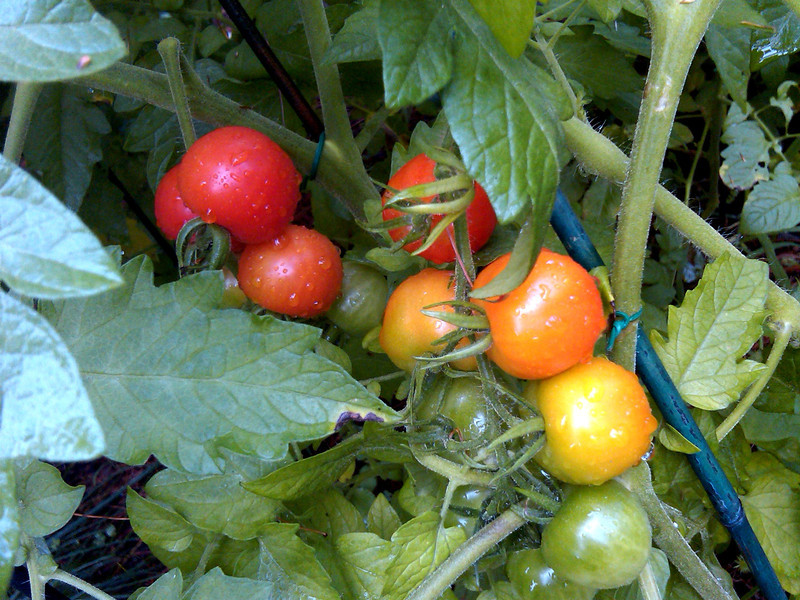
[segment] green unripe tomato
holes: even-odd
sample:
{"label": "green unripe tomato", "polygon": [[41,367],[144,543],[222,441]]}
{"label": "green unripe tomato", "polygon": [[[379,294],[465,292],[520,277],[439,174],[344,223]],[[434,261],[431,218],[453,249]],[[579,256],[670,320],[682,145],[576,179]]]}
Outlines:
{"label": "green unripe tomato", "polygon": [[386,278],[378,271],[367,265],[352,261],[344,260],[343,265],[343,276],[341,293],[326,314],[329,320],[346,332],[352,335],[363,335],[372,329],[380,325],[388,295],[388,284]]}
{"label": "green unripe tomato", "polygon": [[[441,384],[434,386],[430,396],[426,397],[416,413],[418,418],[424,420],[436,417],[438,408],[438,413],[451,419],[465,441],[474,440],[486,435],[491,421],[488,412],[489,408],[483,395],[481,383],[477,380],[470,377],[460,377],[458,378],[444,378]],[[439,385],[447,386],[444,391],[441,403],[437,403],[437,396],[441,389]]]}
{"label": "green unripe tomato", "polygon": [[467,485],[456,488],[451,499],[449,510],[444,520],[445,527],[459,526],[466,532],[467,536],[471,536],[475,531],[478,515],[484,501],[487,497],[490,489],[480,486]]}
{"label": "green unripe tomato", "polygon": [[614,588],[629,584],[637,577],[647,563],[651,547],[651,529],[647,515],[636,496],[616,481],[612,480],[598,486],[576,486],[571,489],[555,516],[542,533],[541,548],[545,562],[562,579],[588,587],[601,589]]}
{"label": "green unripe tomato", "polygon": [[537,548],[523,550],[511,553],[508,557],[505,569],[510,582],[521,597],[527,600],[591,600],[597,591],[559,578],[545,562],[541,550]]}

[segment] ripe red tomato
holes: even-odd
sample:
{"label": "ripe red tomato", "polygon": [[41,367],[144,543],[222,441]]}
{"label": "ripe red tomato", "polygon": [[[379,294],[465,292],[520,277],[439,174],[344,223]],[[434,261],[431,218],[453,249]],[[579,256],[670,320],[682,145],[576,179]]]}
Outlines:
{"label": "ripe red tomato", "polygon": [[[454,299],[455,291],[451,284],[453,272],[428,268],[404,280],[392,293],[386,306],[379,338],[380,345],[395,365],[404,370],[411,372],[416,362],[414,357],[429,352],[441,351],[443,347],[432,345],[433,341],[456,329],[452,324],[424,315],[421,311],[425,306]],[[477,364],[474,356],[452,362],[453,367],[463,370],[476,370]],[[449,310],[443,306],[434,310]]]}
{"label": "ripe red tomato", "polygon": [[255,244],[271,240],[281,233],[291,220],[300,197],[299,186],[301,179],[290,158],[276,143],[262,133],[246,127],[224,127],[212,131],[198,139],[188,150],[182,161],[178,177],[178,187],[185,204],[205,221],[218,224],[225,228],[235,237],[248,244]]}
{"label": "ripe red tomato", "polygon": [[185,222],[197,216],[194,212],[185,205],[177,186],[178,173],[180,164],[174,166],[166,172],[160,181],[156,189],[154,203],[154,209],[157,225],[167,239],[172,240],[176,239],[181,228]]}
{"label": "ripe red tomato", "polygon": [[578,486],[568,491],[566,498],[552,520],[544,529],[541,540],[541,550],[546,563],[559,578],[585,587],[604,589],[615,588],[631,583],[643,569],[649,557],[652,540],[651,529],[647,515],[636,496],[616,481],[609,481],[600,486]]}
{"label": "ripe red tomato", "polygon": [[[542,248],[532,270],[520,286],[499,298],[474,301],[486,310],[493,342],[486,355],[508,374],[524,379],[536,379],[549,377],[591,357],[595,343],[606,325],[601,298],[592,276],[572,259]],[[510,255],[506,254],[495,260],[479,273],[474,286],[481,287],[493,279],[507,265]]]}
{"label": "ripe red tomato", "polygon": [[523,395],[543,415],[546,444],[533,458],[557,479],[574,484],[600,484],[618,475],[638,463],[650,447],[652,435],[657,426],[644,391],[636,375],[603,357],[595,357],[586,363],[578,364],[554,377],[529,383]]}
{"label": "ripe red tomato", "polygon": [[338,250],[328,238],[316,231],[290,224],[281,235],[271,241],[246,246],[239,260],[238,285],[252,301],[269,310],[295,317],[310,318],[324,313],[332,304],[339,293],[342,280],[342,264]]}
{"label": "ripe red tomato", "polygon": [[[474,198],[466,211],[468,234],[471,250],[475,252],[486,244],[497,222],[496,216],[486,193],[476,181]],[[423,153],[413,158],[400,168],[389,180],[388,187],[398,191],[415,185],[436,181],[434,170],[437,164]],[[455,251],[446,233],[443,233],[431,246],[419,255],[437,264],[455,261]],[[389,234],[394,241],[398,241],[409,233],[411,225],[389,229]],[[386,221],[408,215],[392,207],[383,209],[383,220]],[[412,253],[421,245],[425,238],[408,243],[403,248]],[[435,226],[442,219],[442,215],[432,215],[431,226]],[[393,194],[387,190],[381,199],[384,204]],[[438,197],[421,198],[427,203],[438,201]],[[452,225],[447,229],[452,236],[453,230]]]}

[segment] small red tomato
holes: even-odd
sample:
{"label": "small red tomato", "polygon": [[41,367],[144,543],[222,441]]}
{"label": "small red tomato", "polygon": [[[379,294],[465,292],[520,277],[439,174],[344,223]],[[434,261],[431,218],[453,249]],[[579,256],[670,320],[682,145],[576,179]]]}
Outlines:
{"label": "small red tomato", "polygon": [[233,126],[216,129],[198,139],[188,150],[182,161],[178,177],[178,187],[185,204],[206,222],[216,223],[225,228],[235,237],[248,244],[256,244],[271,240],[282,233],[291,220],[300,197],[299,186],[301,179],[290,158],[279,146],[264,134],[246,127]]}
{"label": "small red tomato", "polygon": [[340,291],[343,274],[342,264],[338,250],[329,239],[317,231],[290,224],[281,235],[271,241],[246,246],[239,260],[239,286],[252,301],[269,310],[294,317],[308,318],[320,315],[329,309]]}
{"label": "small red tomato", "polygon": [[[486,244],[497,222],[496,216],[486,193],[479,184],[475,182],[475,198],[466,210],[467,225],[470,247],[473,253]],[[432,182],[436,180],[434,170],[437,163],[423,153],[413,158],[400,168],[390,179],[387,184],[390,189],[401,190],[416,185]],[[452,224],[431,246],[419,255],[437,264],[455,261],[455,251],[447,233],[453,235]],[[395,241],[402,239],[411,229],[410,225],[389,229],[389,236]],[[408,215],[392,207],[383,209],[382,218],[386,221]],[[404,249],[411,252],[420,247],[425,238],[404,245]],[[433,215],[431,221],[432,228],[441,220],[443,215]],[[384,204],[393,194],[387,190],[381,199]],[[421,198],[427,203],[438,201],[438,197]]]}
{"label": "small red tomato", "polygon": [[178,173],[180,164],[173,167],[165,173],[158,185],[155,193],[154,208],[157,225],[167,239],[172,240],[176,239],[181,228],[185,222],[198,216],[185,205],[177,186]]}

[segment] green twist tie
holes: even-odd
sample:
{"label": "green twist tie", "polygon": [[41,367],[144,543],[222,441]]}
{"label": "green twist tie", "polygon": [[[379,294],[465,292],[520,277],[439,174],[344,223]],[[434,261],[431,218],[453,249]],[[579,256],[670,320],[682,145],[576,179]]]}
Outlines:
{"label": "green twist tie", "polygon": [[611,351],[618,335],[629,325],[634,321],[640,318],[642,312],[641,308],[629,317],[624,311],[615,311],[614,322],[609,333],[607,338],[606,351]]}
{"label": "green twist tie", "polygon": [[321,158],[325,142],[326,136],[324,129],[320,134],[310,170],[309,174],[303,178],[300,189],[304,191],[308,182],[315,179]]}

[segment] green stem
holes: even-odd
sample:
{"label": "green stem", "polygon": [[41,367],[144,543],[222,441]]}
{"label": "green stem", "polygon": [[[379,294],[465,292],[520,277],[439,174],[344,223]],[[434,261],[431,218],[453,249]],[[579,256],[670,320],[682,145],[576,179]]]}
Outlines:
{"label": "green stem", "polygon": [[638,577],[639,586],[644,600],[661,600],[661,595],[657,584],[651,562],[648,562]]}
{"label": "green stem", "polygon": [[457,482],[461,485],[474,485],[486,487],[493,487],[493,478],[491,473],[474,470],[467,466],[456,463],[433,454],[427,453],[423,450],[417,449],[412,446],[412,450],[416,459],[421,465],[451,481]]}
{"label": "green stem", "polygon": [[[247,126],[265,133],[286,151],[301,170],[310,170],[316,148],[316,142],[310,142],[260,114],[244,107],[211,89],[203,83],[194,71],[183,64],[183,73],[186,86],[186,93],[192,115],[197,119],[216,126],[233,125]],[[75,83],[146,101],[150,104],[174,112],[175,109],[166,75],[119,62],[102,71],[76,79]],[[316,181],[345,205],[355,217],[363,219],[363,206],[360,200],[379,197],[375,187],[365,175],[362,161],[351,162],[335,147],[326,143],[325,158],[320,163]]]}
{"label": "green stem", "polygon": [[766,234],[760,234],[756,236],[764,251],[769,262],[770,269],[777,283],[783,286],[788,286],[790,282],[789,277],[775,252],[774,244]]}
{"label": "green stem", "polygon": [[758,397],[772,376],[786,349],[792,336],[791,328],[784,323],[777,323],[777,329],[773,345],[766,363],[766,368],[759,378],[750,388],[734,409],[716,429],[717,439],[721,441],[739,422]]}
{"label": "green stem", "polygon": [[[669,0],[650,0],[647,5],[652,34],[651,64],[645,86],[632,148],[630,165],[623,191],[614,250],[612,285],[618,309],[632,315],[641,308],[641,286],[645,254],[654,204],[654,198],[682,88],[697,47],[720,0],[697,0],[688,4]],[[613,353],[615,360],[631,370],[634,365],[635,341],[635,327],[622,332],[615,345]]]}
{"label": "green stem", "polygon": [[569,82],[554,53],[552,48],[544,38],[540,32],[538,27],[535,27],[534,32],[537,47],[544,57],[553,76],[567,95],[573,108],[573,115],[577,116],[583,119],[585,115]]}
{"label": "green stem", "polygon": [[527,522],[523,516],[521,507],[512,507],[504,512],[498,517],[480,530],[460,546],[444,561],[435,569],[427,575],[423,581],[407,595],[406,600],[435,600],[463,573],[483,555],[516,530]]}
{"label": "green stem", "polygon": [[50,575],[50,579],[60,581],[69,585],[77,589],[98,600],[115,600],[115,598],[96,587],[77,577],[60,569],[59,569]]}
{"label": "green stem", "polygon": [[630,469],[617,479],[637,495],[642,503],[654,528],[653,536],[657,546],[665,552],[672,563],[686,580],[704,600],[734,600],[693,550],[675,526],[652,487],[649,467],[645,461],[636,467]]}
{"label": "green stem", "polygon": [[686,180],[684,196],[684,203],[688,205],[690,203],[691,191],[695,173],[700,159],[703,153],[703,147],[710,128],[710,121],[706,121],[701,137],[697,145],[697,151],[694,157],[688,174]]}
{"label": "green stem", "polygon": [[[627,156],[610,140],[577,118],[573,118],[563,123],[567,146],[587,171],[597,174],[619,184],[624,180],[628,162]],[[744,256],[708,223],[662,186],[657,186],[654,207],[656,214],[713,259],[730,252]],[[800,303],[775,283],[771,282],[768,289],[767,306],[775,321],[786,323],[792,330],[793,334],[800,334]]]}
{"label": "green stem", "polygon": [[181,52],[179,40],[173,37],[167,37],[158,44],[157,48],[165,66],[170,90],[183,139],[185,150],[196,142],[196,135],[193,124],[191,114],[181,71]]}
{"label": "green stem", "polygon": [[35,83],[19,82],[16,86],[12,110],[3,152],[3,156],[15,165],[20,162],[28,130],[38,97],[43,87],[42,83]]}

